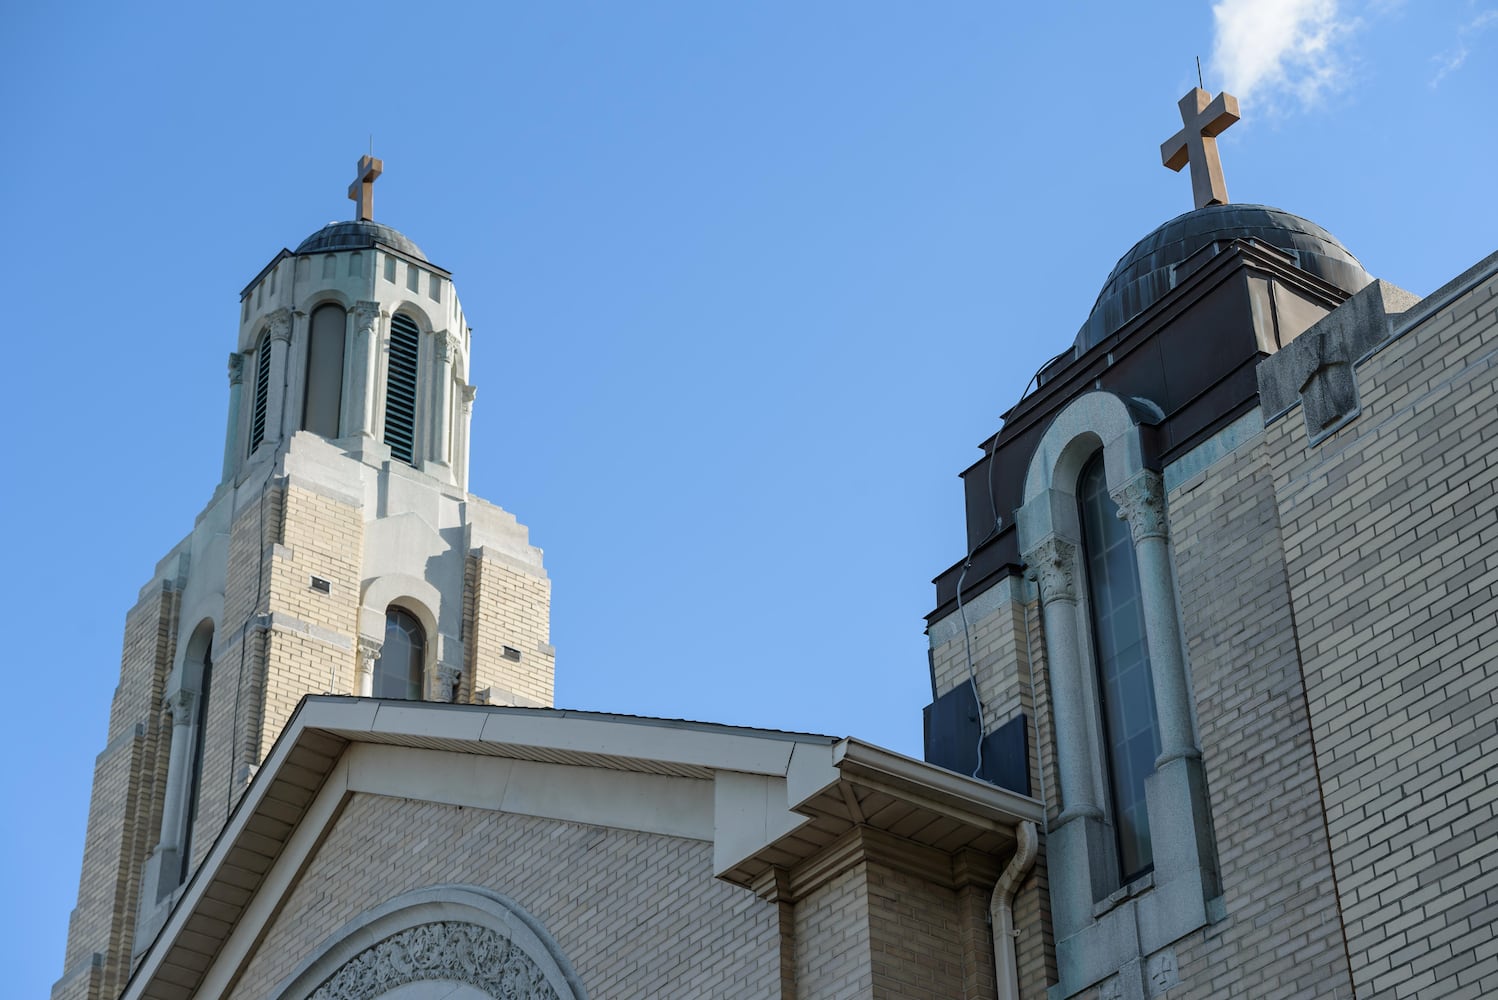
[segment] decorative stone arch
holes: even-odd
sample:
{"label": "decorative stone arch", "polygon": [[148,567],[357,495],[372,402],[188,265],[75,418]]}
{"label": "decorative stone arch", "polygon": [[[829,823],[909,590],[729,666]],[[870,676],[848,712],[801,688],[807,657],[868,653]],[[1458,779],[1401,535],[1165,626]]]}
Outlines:
{"label": "decorative stone arch", "polygon": [[276,1000],[360,1000],[381,998],[415,1000],[419,997],[484,997],[499,1000],[587,1000],[586,990],[557,942],[536,919],[508,897],[478,886],[442,885],[406,892],[355,918],[324,940],[294,972],[267,995]]}
{"label": "decorative stone arch", "polygon": [[[1162,477],[1150,465],[1146,428],[1164,418],[1156,405],[1098,389],[1076,398],[1055,416],[1031,455],[1016,525],[1019,547],[1040,592],[1054,721],[1061,810],[1050,831],[1051,890],[1061,996],[1071,995],[1127,967],[1138,971],[1139,960],[1204,924],[1219,893],[1204,779],[1194,729],[1189,680],[1180,631]],[[1133,540],[1162,751],[1144,787],[1154,851],[1154,871],[1121,888],[1116,853],[1105,813],[1104,758],[1086,595],[1077,487],[1083,467],[1101,450],[1105,483]],[[1138,944],[1121,950],[1121,940]]]}
{"label": "decorative stone arch", "polygon": [[217,625],[223,616],[223,594],[215,593],[196,602],[179,617],[181,621],[194,623],[190,630],[184,629],[179,633],[178,654],[173,675],[167,682],[168,692],[184,688],[193,691],[200,691],[201,673],[200,668],[204,658],[210,651],[212,642],[218,630]]}
{"label": "decorative stone arch", "polygon": [[424,697],[436,700],[451,700],[458,680],[445,664],[443,638],[438,626],[443,613],[441,592],[427,580],[412,575],[395,573],[373,578],[365,583],[361,600],[357,696],[371,696],[374,665],[384,641],[387,610],[394,606],[411,613],[421,625],[426,635],[423,669]]}

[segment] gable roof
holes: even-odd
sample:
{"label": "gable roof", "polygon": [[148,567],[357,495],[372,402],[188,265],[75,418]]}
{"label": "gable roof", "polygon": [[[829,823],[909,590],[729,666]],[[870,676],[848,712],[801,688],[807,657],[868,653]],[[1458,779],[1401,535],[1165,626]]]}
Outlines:
{"label": "gable roof", "polygon": [[[925,875],[956,852],[992,855],[1013,849],[1015,825],[1041,819],[1041,805],[1034,800],[853,739],[592,712],[310,696],[304,698],[126,986],[124,999],[189,1000],[222,955],[251,955],[286,889],[353,794],[347,763],[351,746],[372,745],[712,781],[717,811],[732,814],[733,823],[714,822],[714,864],[721,878],[766,894],[796,892],[784,877],[773,887],[776,874],[800,869],[803,889],[857,853],[849,848],[864,833],[895,839],[915,854]],[[818,865],[805,864],[821,855],[834,859]]]}

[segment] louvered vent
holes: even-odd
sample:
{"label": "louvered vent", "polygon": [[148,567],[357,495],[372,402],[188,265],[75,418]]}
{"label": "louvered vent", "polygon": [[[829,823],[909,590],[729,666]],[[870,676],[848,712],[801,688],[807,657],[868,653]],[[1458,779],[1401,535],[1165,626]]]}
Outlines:
{"label": "louvered vent", "polygon": [[390,448],[392,458],[415,466],[414,449],[419,331],[414,322],[405,315],[397,314],[392,318],[389,354],[384,425],[384,440]]}
{"label": "louvered vent", "polygon": [[267,409],[270,374],[270,337],[264,336],[256,350],[256,368],[252,417],[249,446],[249,453],[252,454],[262,441],[264,437]]}

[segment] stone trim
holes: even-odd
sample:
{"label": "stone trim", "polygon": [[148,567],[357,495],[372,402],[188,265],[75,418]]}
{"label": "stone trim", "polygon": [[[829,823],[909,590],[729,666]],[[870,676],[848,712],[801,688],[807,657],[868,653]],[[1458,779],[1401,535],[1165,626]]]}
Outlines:
{"label": "stone trim", "polygon": [[277,1000],[341,1000],[378,995],[403,983],[427,980],[467,983],[497,998],[529,1000],[588,1000],[586,991],[558,944],[538,921],[509,898],[479,886],[441,885],[404,893],[354,919],[328,937],[297,971],[266,995]]}

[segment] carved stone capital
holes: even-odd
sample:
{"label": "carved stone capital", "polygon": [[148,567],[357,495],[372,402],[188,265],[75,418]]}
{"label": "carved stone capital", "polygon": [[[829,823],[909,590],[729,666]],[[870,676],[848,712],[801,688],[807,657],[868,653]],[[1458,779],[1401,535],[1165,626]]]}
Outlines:
{"label": "carved stone capital", "polygon": [[463,384],[461,387],[461,395],[462,403],[465,408],[471,407],[476,395],[477,387],[470,384]]}
{"label": "carved stone capital", "polygon": [[1070,543],[1051,535],[1023,556],[1039,587],[1042,598],[1047,601],[1076,601],[1076,547]]}
{"label": "carved stone capital", "polygon": [[358,645],[361,672],[368,673],[373,671],[375,661],[381,657],[382,642],[360,636]]}
{"label": "carved stone capital", "polygon": [[379,302],[363,300],[355,302],[353,312],[355,334],[372,335],[376,332],[381,312]]}
{"label": "carved stone capital", "polygon": [[241,384],[243,379],[244,355],[237,353],[230,353],[228,359],[228,372],[229,382],[231,386]]}
{"label": "carved stone capital", "polygon": [[462,675],[461,667],[452,664],[440,663],[436,670],[436,700],[449,703],[455,702]]}
{"label": "carved stone capital", "polygon": [[354,1000],[381,995],[412,982],[455,982],[469,985],[488,996],[510,1000],[559,1000],[558,995],[535,960],[513,941],[488,928],[466,922],[450,921],[417,925],[388,937],[354,956],[316,989],[308,1000]]}
{"label": "carved stone capital", "polygon": [[1133,538],[1136,543],[1148,538],[1165,538],[1168,534],[1162,478],[1159,474],[1146,470],[1135,476],[1117,490],[1110,493],[1118,508],[1118,517],[1129,524]]}
{"label": "carved stone capital", "polygon": [[187,725],[191,723],[194,708],[197,698],[197,693],[186,689],[179,689],[164,698],[163,703],[165,708],[172,717],[175,725]]}
{"label": "carved stone capital", "polygon": [[268,318],[269,324],[269,336],[272,341],[289,342],[291,335],[291,311],[284,307],[271,313]]}

